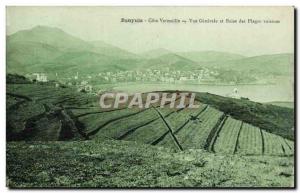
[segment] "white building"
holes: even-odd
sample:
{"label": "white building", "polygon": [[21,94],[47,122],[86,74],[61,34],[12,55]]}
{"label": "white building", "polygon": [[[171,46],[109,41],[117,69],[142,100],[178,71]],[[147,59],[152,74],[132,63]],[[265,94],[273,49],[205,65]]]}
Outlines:
{"label": "white building", "polygon": [[78,71],[74,77],[75,81],[76,80],[79,78]]}
{"label": "white building", "polygon": [[33,76],[36,76],[36,81],[41,82],[47,82],[48,80],[47,79],[47,75],[43,73],[34,73]]}
{"label": "white building", "polygon": [[233,92],[228,96],[232,98],[240,99],[240,95],[238,94],[238,90],[239,89],[235,88],[234,87]]}

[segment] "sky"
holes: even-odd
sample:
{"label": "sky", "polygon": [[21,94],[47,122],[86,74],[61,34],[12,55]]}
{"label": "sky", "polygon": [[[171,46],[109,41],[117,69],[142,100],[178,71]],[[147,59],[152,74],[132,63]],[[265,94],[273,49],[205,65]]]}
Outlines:
{"label": "sky", "polygon": [[[124,49],[137,53],[144,52],[152,49],[163,48],[178,52],[187,51],[205,51],[209,50],[229,52],[250,56],[281,53],[293,53],[294,47],[294,12],[293,7],[7,7],[6,14],[6,26],[7,36],[20,30],[29,29],[38,25],[57,27],[68,33],[88,41],[101,40]],[[202,19],[215,19],[219,20],[224,19],[240,19],[271,20],[279,20],[280,23],[267,24],[263,23],[259,24],[243,23],[234,24],[230,23],[220,23],[216,24],[212,23],[181,23],[177,24],[151,23],[147,22],[139,23],[121,23],[121,18],[132,19],[142,19],[147,21],[151,18],[156,19],[182,19],[186,20],[193,19],[197,20]]]}

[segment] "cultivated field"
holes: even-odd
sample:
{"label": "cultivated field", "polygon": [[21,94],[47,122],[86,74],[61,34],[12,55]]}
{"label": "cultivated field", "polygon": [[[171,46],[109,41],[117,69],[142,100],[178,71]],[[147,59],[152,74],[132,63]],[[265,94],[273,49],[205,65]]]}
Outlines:
{"label": "cultivated field", "polygon": [[[257,169],[262,167],[262,163],[278,171],[275,176],[274,186],[291,186],[293,182],[292,162],[294,153],[294,145],[293,136],[287,134],[292,125],[286,127],[287,131],[283,136],[285,126],[293,122],[293,117],[288,117],[287,121],[274,124],[274,130],[270,130],[269,125],[265,126],[262,121],[269,122],[281,113],[293,113],[292,109],[259,104],[252,102],[220,98],[204,93],[197,94],[197,102],[201,108],[195,109],[182,108],[180,109],[160,108],[155,105],[145,109],[132,108],[106,109],[100,109],[97,104],[98,96],[90,94],[78,92],[68,87],[57,87],[50,83],[45,84],[33,83],[16,84],[12,82],[7,84],[7,110],[8,170],[8,182],[10,187],[33,186],[106,186],[131,186],[127,178],[121,179],[126,173],[123,169],[127,163],[129,167],[148,167],[156,159],[161,159],[162,164],[173,156],[172,162],[175,168],[171,172],[167,171],[166,176],[162,177],[157,176],[146,179],[146,170],[141,182],[137,182],[134,186],[140,187],[149,185],[161,187],[172,186],[222,186],[271,186],[271,183],[259,178],[271,179],[271,173],[265,174],[267,176],[259,177],[263,170]],[[52,158],[63,156],[57,160],[63,162],[67,155],[62,153],[62,149],[68,149],[68,151],[80,151],[80,155],[74,155],[76,159],[85,160],[78,169],[81,173],[86,171],[85,166],[89,170],[98,162],[102,164],[104,160],[110,160],[109,149],[116,154],[121,154],[119,150],[113,149],[120,144],[134,144],[145,158],[128,163],[123,156],[131,156],[131,145],[120,156],[121,161],[112,162],[112,164],[122,164],[115,168],[121,172],[117,174],[113,174],[112,168],[102,168],[104,173],[100,175],[91,171],[85,175],[91,176],[81,183],[75,180],[84,174],[75,175],[74,179],[70,174],[75,170],[66,166],[61,166],[61,173],[64,179],[54,181],[60,176],[55,169],[53,174],[47,170],[43,172],[40,170],[48,165],[52,167]],[[246,170],[257,166],[252,172],[252,182],[246,175],[240,179],[233,175],[242,175],[232,166],[226,166],[227,176],[211,174],[227,164],[241,164],[236,167],[242,167],[241,161],[246,159],[247,165]],[[46,181],[34,183],[22,178],[15,172],[17,165],[22,165],[22,172],[34,180],[34,176],[27,173],[32,171]],[[229,107],[235,108],[244,104],[258,112],[250,122],[248,117],[254,112],[242,111],[238,114],[228,111]],[[208,156],[210,160],[210,165],[207,169],[203,156],[196,164],[186,159],[198,159],[197,152]],[[147,152],[152,153],[156,151],[166,152],[167,159],[163,158],[163,153],[149,161],[145,161]],[[34,158],[41,167],[35,166],[25,166],[30,157]],[[155,171],[150,171],[151,175],[156,175],[157,170],[163,165],[155,164]],[[21,159],[13,157],[25,154],[32,156]],[[214,161],[216,166],[207,173],[202,173],[213,166]],[[214,184],[209,179],[209,175],[214,175]],[[47,157],[37,158],[43,151]],[[260,116],[260,108],[264,109],[264,116]],[[175,162],[179,155],[184,161]],[[129,171],[128,175],[142,175],[142,173],[134,174]],[[111,180],[119,179],[121,183],[115,183]],[[77,142],[56,142],[54,141],[79,141]],[[101,141],[107,141],[102,144],[95,145]],[[276,115],[273,108],[279,109]],[[118,145],[118,141],[132,141],[130,142],[122,142]],[[224,105],[225,99],[230,106]],[[145,143],[157,147],[145,146]],[[99,152],[94,155],[93,150]],[[108,148],[102,147],[104,143]],[[94,145],[101,149],[98,151]],[[104,157],[98,158],[103,153]],[[221,161],[215,161],[220,157]],[[28,146],[25,151],[21,150]],[[188,180],[179,181],[183,178]],[[77,160],[71,163],[76,164]],[[200,168],[199,173],[195,172]],[[158,181],[153,181],[154,177]],[[159,179],[164,179],[159,183]]]}
{"label": "cultivated field", "polygon": [[[259,155],[263,154],[268,155],[293,155],[293,141],[271,133],[234,118],[211,106],[206,104],[201,104],[200,109],[163,109],[153,106],[147,109],[142,109],[134,108],[130,109],[126,108],[103,110],[97,107],[95,103],[97,97],[75,92],[68,88],[56,88],[50,85],[26,84],[13,84],[8,86],[8,124],[12,129],[7,131],[12,133],[13,138],[21,132],[25,132],[25,136],[20,134],[20,138],[28,140],[55,140],[67,138],[72,138],[71,135],[81,138],[95,139],[102,138],[133,141],[149,144],[158,145],[181,150],[188,149],[205,149],[216,153],[231,154]],[[72,123],[68,124],[68,118]]]}

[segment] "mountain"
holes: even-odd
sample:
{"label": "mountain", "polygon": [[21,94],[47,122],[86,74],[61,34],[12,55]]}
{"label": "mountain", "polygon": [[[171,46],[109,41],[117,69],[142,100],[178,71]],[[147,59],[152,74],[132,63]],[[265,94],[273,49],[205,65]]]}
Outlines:
{"label": "mountain", "polygon": [[245,58],[247,57],[237,54],[224,52],[210,51],[201,51],[181,52],[173,52],[169,50],[162,48],[158,48],[160,49],[154,49],[140,54],[140,56],[149,59],[160,57],[164,55],[171,54],[175,54],[178,56],[180,56],[190,60],[197,63],[202,63],[220,61],[231,60],[235,60]]}
{"label": "mountain", "polygon": [[251,57],[246,57],[241,55],[230,53],[210,51],[198,52],[173,52],[169,50],[161,48],[142,53],[138,55],[101,41],[94,41],[88,42],[69,34],[58,28],[42,26],[38,26],[31,29],[19,31],[11,35],[7,36],[7,71],[10,73],[26,73],[43,71],[49,73],[52,71],[58,71],[68,69],[73,71],[83,71],[87,73],[103,71],[128,70],[143,69],[149,68],[156,69],[189,70],[200,69],[204,67],[211,68],[218,67],[222,75],[224,71],[247,73],[268,73],[272,75],[290,75],[293,70],[293,54],[284,54],[266,55]]}
{"label": "mountain", "polygon": [[74,49],[88,49],[92,46],[79,38],[73,36],[69,34],[58,28],[49,27],[43,26],[37,26],[33,28],[28,30],[22,30],[15,33],[9,36],[8,36],[7,40],[9,44],[14,42],[18,42],[23,41],[40,43],[50,45],[54,47],[59,48],[63,50]]}
{"label": "mountain", "polygon": [[105,55],[120,58],[134,58],[139,57],[134,54],[124,50],[101,41],[96,41],[88,42],[76,37],[69,34],[58,28],[55,28],[43,26],[38,26],[28,30],[23,30],[11,35],[7,37],[8,44],[19,42],[34,42],[49,45],[58,49],[69,52],[86,51],[94,52]]}
{"label": "mountain", "polygon": [[[89,70],[92,72],[99,69],[109,70],[113,69],[115,70],[129,67],[122,64],[140,57],[134,54],[119,48],[100,41],[89,42],[82,40],[67,33],[58,28],[55,28],[43,26],[38,26],[31,29],[19,31],[7,37],[7,60],[8,72],[13,73],[42,71],[45,72],[50,69],[58,71],[63,70],[67,67],[72,67],[75,71],[79,71],[83,69],[87,71]],[[123,60],[125,62],[119,62]]]}
{"label": "mountain", "polygon": [[102,41],[89,41],[91,42],[87,42],[93,46],[92,52],[93,51],[97,53],[100,53],[105,55],[114,57],[126,59],[130,59],[139,58],[139,56],[135,54],[122,49],[115,46],[113,46]]}
{"label": "mountain", "polygon": [[69,73],[80,72],[86,74],[103,71],[108,71],[127,70],[132,68],[136,61],[131,59],[122,59],[101,54],[93,52],[83,51],[79,52],[67,52],[61,55],[45,65],[47,67],[44,67],[45,72],[54,71],[59,71],[67,68]]}
{"label": "mountain", "polygon": [[193,52],[177,52],[176,54],[189,59],[195,62],[201,63],[204,62],[222,61],[231,60],[235,60],[244,58],[246,57],[238,54],[222,52],[212,51],[199,51],[201,52],[195,51],[191,51]]}
{"label": "mountain", "polygon": [[162,48],[158,48],[158,49],[149,50],[149,51],[141,53],[140,56],[144,58],[151,59],[151,58],[155,58],[165,55],[173,53],[172,51]]}
{"label": "mountain", "polygon": [[242,72],[248,72],[252,71],[264,73],[271,73],[275,75],[291,75],[292,72],[293,74],[294,55],[288,53],[286,54],[262,55],[260,56],[249,57],[236,60],[218,61],[214,62],[202,63],[200,64],[207,66],[212,66],[226,69],[230,69]]}
{"label": "mountain", "polygon": [[197,63],[193,61],[178,55],[173,53],[168,53],[155,58],[152,58],[144,61],[141,65],[143,68],[162,69],[167,69],[167,68],[171,70],[180,70],[184,71],[189,70],[201,68]]}
{"label": "mountain", "polygon": [[294,55],[289,53],[282,54],[264,55],[250,57],[246,57],[238,54],[222,52],[210,51],[206,51],[202,52],[177,52],[176,55],[183,57],[198,64],[198,66],[207,67],[215,67],[226,70],[232,70],[240,72],[246,72],[244,73],[250,72],[269,73],[275,75],[291,75],[292,72],[293,74]]}

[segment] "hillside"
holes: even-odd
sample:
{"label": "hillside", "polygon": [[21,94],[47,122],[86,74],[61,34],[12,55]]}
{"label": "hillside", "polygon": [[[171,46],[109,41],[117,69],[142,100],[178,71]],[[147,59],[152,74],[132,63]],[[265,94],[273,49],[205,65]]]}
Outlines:
{"label": "hillside", "polygon": [[165,70],[167,69],[172,70],[179,70],[184,71],[196,69],[201,69],[201,65],[200,67],[196,62],[193,61],[173,53],[169,53],[167,54],[163,54],[157,57],[145,60],[140,63],[141,69],[144,68],[156,69]]}
{"label": "hillside", "polygon": [[[212,51],[193,51],[191,52],[177,52],[176,54],[189,59],[193,61],[198,63],[215,62],[222,62],[230,60],[237,60],[242,59],[247,57],[238,54],[222,52]],[[209,67],[209,65],[206,66]]]}
{"label": "hillside", "polygon": [[[109,71],[112,72],[114,71],[130,69],[133,66],[131,65],[136,63],[136,61],[131,59],[125,59],[113,58],[110,56],[93,52],[81,51],[83,52],[67,52],[57,57],[48,63],[43,67],[44,71],[49,73],[50,72],[62,71],[63,69],[68,68],[68,73],[75,74],[73,73],[79,72],[82,74],[93,74],[93,73]],[[129,64],[126,64],[127,61],[133,61]]]}
{"label": "hillside", "polygon": [[210,105],[232,116],[237,119],[253,125],[264,129],[267,131],[286,137],[290,139],[294,139],[294,132],[292,129],[294,126],[294,110],[289,108],[276,106],[268,104],[263,104],[250,101],[246,100],[234,99],[206,93],[199,93],[197,96],[197,100]]}
{"label": "hillside", "polygon": [[45,63],[54,59],[64,53],[58,48],[48,44],[37,42],[23,41],[19,41],[17,42],[9,42],[7,43],[6,60],[7,71],[10,73],[14,73],[21,72],[23,73],[27,71],[30,72],[29,68],[33,66],[44,66],[44,62]]}
{"label": "hillside", "polygon": [[[264,105],[254,102],[217,96],[203,93],[198,93],[196,97],[200,105],[200,109],[161,109],[154,107],[146,109],[135,109],[121,108],[112,110],[100,109],[97,104],[98,100],[97,96],[78,92],[73,88],[55,87],[54,83],[40,84],[24,84],[7,82],[7,134],[8,140],[43,140],[46,136],[47,140],[70,139],[76,136],[80,138],[96,139],[103,138],[134,141],[156,145],[160,145],[176,149],[200,148],[215,152],[231,152],[230,154],[241,152],[252,154],[252,148],[257,147],[254,154],[282,154],[287,155],[293,152],[293,137],[294,114],[292,109],[268,105]],[[266,146],[261,150],[263,144],[258,142],[254,147],[242,149],[237,142],[244,127],[254,131],[266,143],[272,144],[275,139],[283,142],[277,146],[269,150]],[[226,139],[227,132],[234,132],[231,140]],[[218,143],[229,143],[229,147],[218,147]],[[192,120],[190,116],[196,116],[197,120]],[[269,140],[264,139],[264,135],[268,135]],[[229,125],[235,125],[232,129]],[[219,135],[224,132],[224,136]]]}
{"label": "hillside", "polygon": [[164,55],[171,54],[175,54],[171,51],[163,48],[159,48],[157,49],[149,50],[149,51],[138,54],[143,58],[147,58],[148,59],[160,57]]}
{"label": "hillside", "polygon": [[139,56],[133,53],[129,52],[125,50],[112,45],[106,43],[102,41],[89,41],[88,43],[92,45],[93,47],[93,51],[97,53],[101,53],[101,54],[113,57],[125,59],[138,59],[139,57]]}
{"label": "hillside", "polygon": [[272,55],[265,55],[245,58],[234,60],[222,61],[212,62],[202,63],[202,65],[209,66],[213,66],[225,69],[227,70],[230,69],[242,72],[256,72],[268,74],[269,73],[276,75],[282,75],[291,76],[292,73],[293,75],[294,55],[292,54],[276,54]]}
{"label": "hillside", "polygon": [[282,101],[272,101],[274,102],[269,102],[266,104],[271,104],[277,106],[290,108],[294,109],[294,105],[295,106],[294,102]]}

